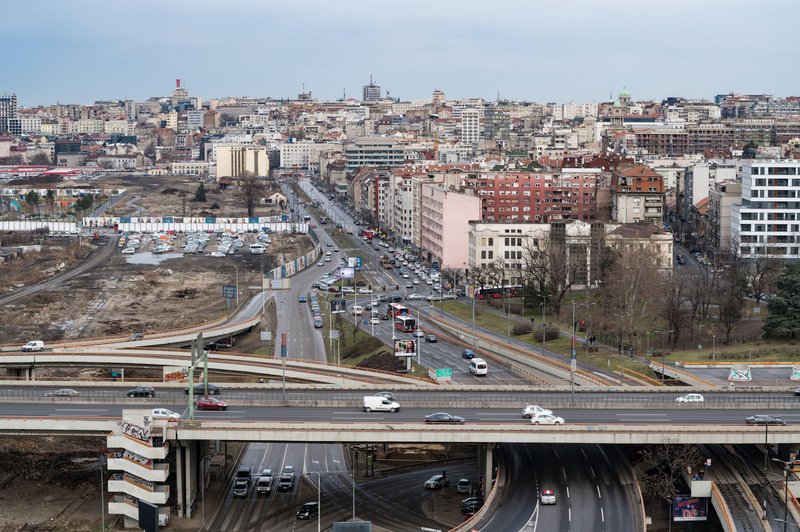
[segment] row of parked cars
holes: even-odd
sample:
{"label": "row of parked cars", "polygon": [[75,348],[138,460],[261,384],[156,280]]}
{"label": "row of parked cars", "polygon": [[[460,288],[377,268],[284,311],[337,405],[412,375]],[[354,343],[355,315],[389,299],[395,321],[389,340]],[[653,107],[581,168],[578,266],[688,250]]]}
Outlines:
{"label": "row of parked cars", "polygon": [[308,297],[302,295],[298,297],[298,303],[308,303],[313,317],[313,324],[315,328],[323,328],[324,324],[322,318],[320,306],[318,298],[316,293],[312,292]]}

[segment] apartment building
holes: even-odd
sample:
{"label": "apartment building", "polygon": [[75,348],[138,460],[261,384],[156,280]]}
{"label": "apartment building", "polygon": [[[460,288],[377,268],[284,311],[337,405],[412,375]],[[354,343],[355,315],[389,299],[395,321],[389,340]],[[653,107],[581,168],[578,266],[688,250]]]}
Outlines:
{"label": "apartment building", "polygon": [[481,200],[481,220],[500,222],[547,222],[567,219],[594,220],[597,215],[597,204],[596,197],[599,184],[602,180],[602,171],[592,168],[565,168],[558,172],[545,171],[539,172],[483,172],[465,180],[467,185],[475,189]]}
{"label": "apartment building", "polygon": [[471,108],[467,109],[464,109],[461,114],[461,130],[460,139],[461,143],[468,145],[475,145],[480,141],[482,130],[482,112],[477,109]]}
{"label": "apartment building", "polygon": [[278,147],[280,155],[280,166],[287,169],[292,168],[300,168],[314,172],[318,172],[320,168],[320,159],[323,154],[327,154],[335,152],[341,152],[342,148],[341,143],[324,143],[309,141],[300,141],[298,142],[290,142],[280,143]]}
{"label": "apartment building", "polygon": [[663,177],[658,173],[643,164],[612,171],[611,187],[612,199],[612,221],[625,224],[641,221],[647,221],[659,226],[663,223],[664,199]]}
{"label": "apartment building", "polygon": [[258,177],[265,177],[269,175],[269,161],[267,151],[265,147],[253,145],[229,145],[225,146],[215,146],[214,150],[216,157],[216,175],[217,179],[224,177],[240,177],[248,174]]}
{"label": "apartment building", "polygon": [[610,247],[652,257],[660,269],[671,269],[673,262],[673,243],[671,235],[646,222],[631,224],[605,223],[599,222],[588,223],[578,220],[549,223],[490,223],[474,221],[469,223],[468,250],[468,268],[476,272],[488,266],[501,266],[510,284],[523,284],[526,265],[531,265],[531,254],[542,253],[553,257],[560,256],[559,264],[570,265],[568,269],[575,275],[566,279],[570,284],[583,286],[597,282],[600,278],[600,266],[605,248]]}
{"label": "apartment building", "polygon": [[0,134],[4,134],[8,133],[13,134],[17,134],[13,131],[12,122],[17,119],[18,105],[17,96],[14,94],[2,93],[0,96]]}
{"label": "apartment building", "polygon": [[728,253],[731,249],[731,219],[733,204],[741,199],[742,188],[741,183],[729,181],[728,182],[714,183],[709,190],[705,240],[706,246],[718,253]]}
{"label": "apartment building", "polygon": [[734,243],[738,243],[740,254],[748,259],[767,254],[777,258],[794,259],[800,258],[800,160],[743,160],[738,179],[741,183],[741,199],[732,205],[731,222],[731,238]]}
{"label": "apartment building", "polygon": [[423,256],[430,262],[439,262],[441,268],[465,269],[468,263],[468,227],[470,221],[480,219],[480,199],[472,193],[449,190],[444,187],[431,184],[423,184],[421,188],[420,221],[420,246]]}
{"label": "apartment building", "polygon": [[360,167],[367,166],[377,168],[389,168],[402,165],[405,161],[405,150],[403,145],[395,143],[392,139],[384,137],[361,137],[345,148],[345,155],[346,167],[348,171],[355,171]]}

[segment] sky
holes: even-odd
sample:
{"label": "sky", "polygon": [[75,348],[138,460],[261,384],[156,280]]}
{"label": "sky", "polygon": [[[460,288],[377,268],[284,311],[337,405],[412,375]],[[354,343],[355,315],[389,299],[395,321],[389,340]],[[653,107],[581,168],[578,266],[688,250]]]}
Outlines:
{"label": "sky", "polygon": [[0,92],[15,92],[22,107],[60,103],[88,104],[102,99],[143,99],[171,94],[177,77],[192,95],[206,99],[230,96],[293,98],[305,87],[317,99],[361,98],[361,88],[372,77],[390,96],[404,101],[428,98],[436,88],[444,91],[448,99],[477,97],[548,102],[601,102],[627,85],[634,99],[662,99],[668,96],[710,99],[721,93],[767,93],[776,96],[800,95],[800,50],[795,39],[800,25],[800,5],[797,0],[557,0],[454,0],[336,0],[137,0],[122,2],[87,0],[36,0],[6,3],[0,29]]}

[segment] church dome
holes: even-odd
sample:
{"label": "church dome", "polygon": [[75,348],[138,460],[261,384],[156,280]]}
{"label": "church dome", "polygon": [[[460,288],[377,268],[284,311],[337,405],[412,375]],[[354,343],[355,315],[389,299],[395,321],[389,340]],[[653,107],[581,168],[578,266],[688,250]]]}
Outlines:
{"label": "church dome", "polygon": [[622,87],[624,88],[620,91],[619,96],[620,99],[626,98],[630,98],[631,96],[631,94],[627,87]]}

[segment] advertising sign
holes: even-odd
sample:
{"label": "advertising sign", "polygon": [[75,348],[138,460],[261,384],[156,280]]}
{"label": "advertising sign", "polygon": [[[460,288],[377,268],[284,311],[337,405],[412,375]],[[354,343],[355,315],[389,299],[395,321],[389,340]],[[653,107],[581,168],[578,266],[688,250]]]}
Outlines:
{"label": "advertising sign", "polygon": [[685,495],[674,496],[672,509],[673,521],[678,522],[701,521],[706,521],[708,514],[708,498],[693,497]]}
{"label": "advertising sign", "polygon": [[346,300],[342,299],[336,299],[331,301],[331,313],[344,313],[346,309]]}
{"label": "advertising sign", "polygon": [[417,351],[416,348],[416,340],[396,339],[394,341],[394,353],[395,357],[411,357],[416,356]]}
{"label": "advertising sign", "polygon": [[[344,268],[340,268],[340,272],[342,280],[343,279],[350,279],[354,278],[355,274],[355,268],[353,267],[342,267]],[[350,260],[349,258],[348,261]]]}

